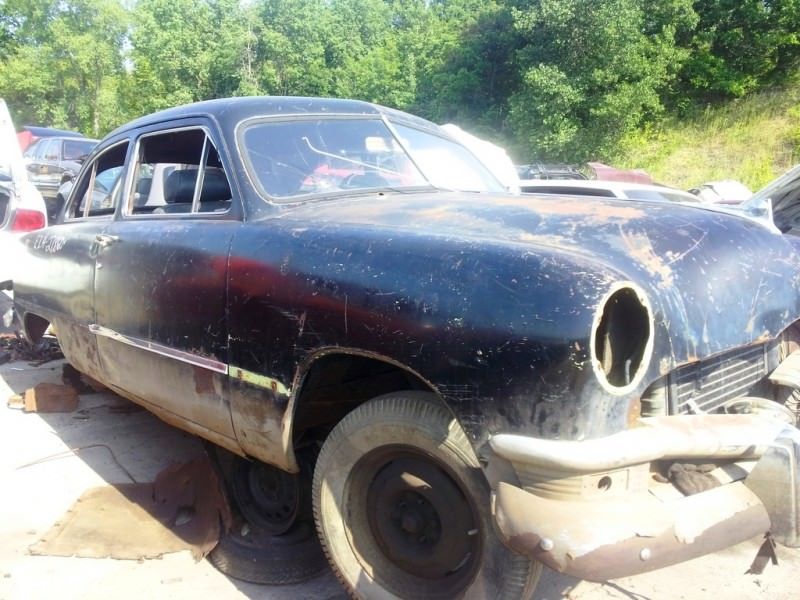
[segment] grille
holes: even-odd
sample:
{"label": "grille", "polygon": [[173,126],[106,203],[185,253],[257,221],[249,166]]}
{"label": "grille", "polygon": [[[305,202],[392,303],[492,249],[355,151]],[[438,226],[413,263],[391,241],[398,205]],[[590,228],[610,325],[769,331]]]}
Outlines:
{"label": "grille", "polygon": [[744,395],[768,373],[767,352],[766,344],[736,350],[710,359],[679,368],[673,374],[671,395],[675,398],[675,405],[677,414],[691,414],[715,412],[728,401]]}

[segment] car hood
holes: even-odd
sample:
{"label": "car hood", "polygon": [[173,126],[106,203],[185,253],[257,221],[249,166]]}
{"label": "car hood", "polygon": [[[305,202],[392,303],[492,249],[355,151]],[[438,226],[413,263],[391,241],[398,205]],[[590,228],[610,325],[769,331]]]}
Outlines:
{"label": "car hood", "polygon": [[[621,282],[632,282],[648,296],[661,338],[662,372],[678,363],[689,362],[736,347],[773,338],[800,316],[800,258],[791,243],[753,220],[717,212],[669,204],[596,199],[451,193],[424,194],[377,194],[354,199],[314,202],[286,210],[278,220],[297,232],[324,231],[334,240],[362,238],[377,241],[406,237],[419,238],[419,248],[430,247],[431,238],[460,247],[460,253],[477,256],[482,252],[502,253],[511,268],[539,270],[525,294],[560,293],[552,282],[556,280],[572,298],[574,319],[567,319],[556,304],[541,320],[556,319],[562,322],[553,331],[590,327],[595,312],[610,288]],[[533,268],[525,257],[540,257]],[[526,273],[509,279],[520,280]]]}

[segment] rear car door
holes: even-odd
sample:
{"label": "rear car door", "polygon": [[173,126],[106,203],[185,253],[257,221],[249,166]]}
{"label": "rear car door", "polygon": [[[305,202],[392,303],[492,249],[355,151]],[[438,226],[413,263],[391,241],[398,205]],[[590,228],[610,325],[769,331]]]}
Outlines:
{"label": "rear car door", "polygon": [[222,445],[234,437],[229,406],[224,394],[227,372],[226,280],[229,247],[241,213],[239,203],[234,201],[227,173],[208,126],[196,121],[141,134],[130,161],[125,200],[116,220],[108,226],[97,256],[95,333],[108,378],[113,387],[143,404],[165,420],[215,440]]}
{"label": "rear car door", "polygon": [[[98,248],[103,243],[105,230],[113,219],[114,207],[120,197],[120,181],[128,149],[128,141],[122,141],[100,152],[80,174],[69,200],[63,222],[27,236],[24,243],[28,246],[26,272],[15,283],[15,288],[34,305],[29,308],[44,316],[55,325],[62,348],[68,359],[80,370],[99,379],[104,379],[103,369],[98,356],[95,338],[89,331],[95,320],[94,304],[95,262]],[[100,180],[110,181],[108,188],[100,186]],[[30,273],[31,277],[31,284],[26,284]],[[35,287],[44,287],[39,293]]]}

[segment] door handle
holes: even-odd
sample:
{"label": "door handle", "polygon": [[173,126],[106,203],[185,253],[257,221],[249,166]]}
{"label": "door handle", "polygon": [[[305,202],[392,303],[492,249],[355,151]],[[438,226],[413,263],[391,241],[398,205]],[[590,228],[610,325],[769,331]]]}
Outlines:
{"label": "door handle", "polygon": [[119,238],[120,237],[106,234],[96,234],[95,242],[98,248],[104,248],[110,246],[110,245],[119,241]]}

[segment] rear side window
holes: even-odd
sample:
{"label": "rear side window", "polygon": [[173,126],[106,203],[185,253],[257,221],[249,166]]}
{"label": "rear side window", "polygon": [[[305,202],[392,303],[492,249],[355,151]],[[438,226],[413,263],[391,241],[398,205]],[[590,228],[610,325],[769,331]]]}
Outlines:
{"label": "rear side window", "polygon": [[71,204],[67,211],[67,218],[77,218],[113,215],[116,206],[120,201],[122,189],[121,178],[129,143],[125,142],[112,147],[97,156],[88,169],[83,172],[71,197]]}
{"label": "rear side window", "polygon": [[86,159],[93,148],[96,142],[85,140],[65,140],[63,147],[63,160],[67,161],[82,162]]}
{"label": "rear side window", "polygon": [[191,128],[144,136],[140,140],[126,214],[148,215],[212,213],[226,213],[230,208],[232,201],[230,184],[215,146],[202,128]]}

